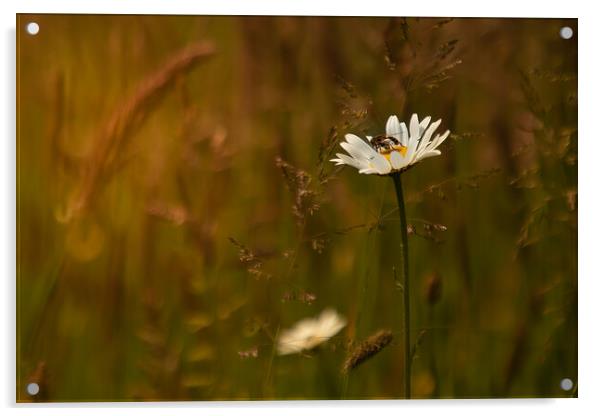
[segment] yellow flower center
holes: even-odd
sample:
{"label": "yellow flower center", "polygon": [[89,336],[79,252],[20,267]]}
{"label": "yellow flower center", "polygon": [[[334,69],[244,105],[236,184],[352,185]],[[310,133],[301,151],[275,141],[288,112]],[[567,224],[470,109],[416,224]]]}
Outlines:
{"label": "yellow flower center", "polygon": [[379,149],[379,153],[383,155],[389,162],[390,160],[391,154],[393,151],[397,151],[403,155],[401,156],[405,156],[407,152],[407,147],[400,145],[395,145],[390,148],[383,148]]}

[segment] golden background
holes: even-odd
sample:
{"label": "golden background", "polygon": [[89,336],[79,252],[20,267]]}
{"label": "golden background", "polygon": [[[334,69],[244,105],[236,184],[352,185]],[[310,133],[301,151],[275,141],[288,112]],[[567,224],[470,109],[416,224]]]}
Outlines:
{"label": "golden background", "polygon": [[[392,268],[400,268],[399,234],[393,187],[389,179],[360,175],[352,168],[336,169],[329,160],[345,133],[380,134],[390,113],[408,121],[411,113],[443,119],[441,130],[452,130],[440,157],[426,160],[403,175],[410,228],[410,260],[413,340],[419,340],[413,364],[413,397],[568,397],[577,395],[577,19],[488,19],[43,15],[19,15],[17,22],[18,233],[17,400],[66,401],[401,398],[403,374],[401,295]],[[349,320],[347,328],[316,352],[290,356],[275,356],[273,340],[276,332],[332,306]],[[340,371],[349,345],[387,327],[393,331],[393,343],[351,373],[345,390]],[[576,36],[567,41],[558,35],[562,26],[572,26]],[[576,383],[572,391],[561,391],[560,380],[568,376]],[[33,37],[24,30],[30,20],[40,24],[40,32]],[[40,394],[30,398],[25,387],[35,381]]]}

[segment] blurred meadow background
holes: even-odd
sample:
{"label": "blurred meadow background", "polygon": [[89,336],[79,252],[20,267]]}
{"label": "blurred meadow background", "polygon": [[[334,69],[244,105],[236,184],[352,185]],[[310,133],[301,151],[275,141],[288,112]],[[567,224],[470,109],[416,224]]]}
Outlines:
{"label": "blurred meadow background", "polygon": [[[329,162],[345,133],[380,135],[390,114],[408,122],[412,113],[444,120],[439,131],[452,130],[439,157],[428,159],[403,174],[409,226],[413,360],[413,398],[574,397],[577,391],[577,19],[380,18],[180,16],[17,15],[17,152],[18,164],[17,401],[69,401],[317,399],[399,399],[403,392],[402,297],[395,270],[401,270],[399,226],[391,179],[360,175],[353,168],[336,168]],[[330,306],[347,318],[348,326],[314,352],[281,356],[275,354],[274,337],[285,328]],[[340,370],[351,348],[381,329],[393,331],[392,343],[344,377]],[[41,30],[34,37],[24,30],[28,22],[37,21]],[[571,40],[558,35],[564,25],[574,30]],[[31,382],[41,388],[35,397],[25,392]],[[567,392],[559,386],[564,377],[575,383]]]}

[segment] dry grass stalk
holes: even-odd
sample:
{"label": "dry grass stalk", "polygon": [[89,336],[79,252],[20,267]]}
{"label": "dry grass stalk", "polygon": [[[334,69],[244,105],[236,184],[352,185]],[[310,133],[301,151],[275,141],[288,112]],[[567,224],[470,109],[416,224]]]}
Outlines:
{"label": "dry grass stalk", "polygon": [[434,242],[435,243],[439,244],[445,241],[439,238],[439,233],[447,231],[447,227],[441,224],[433,223],[423,220],[415,220],[419,224],[408,224],[408,235],[415,235]]}
{"label": "dry grass stalk", "polygon": [[290,190],[294,197],[294,201],[292,210],[294,215],[297,219],[298,224],[302,224],[308,215],[313,215],[319,208],[318,192],[312,189],[312,177],[306,172],[290,164],[279,157],[276,157],[276,166],[281,169],[284,178]]}
{"label": "dry grass stalk", "polygon": [[247,272],[257,279],[265,279],[267,280],[272,278],[272,275],[263,271],[263,262],[258,254],[237,240],[232,237],[228,237],[229,241],[235,246],[239,249],[239,261],[243,264],[247,266]]}
{"label": "dry grass stalk", "polygon": [[282,302],[297,301],[308,305],[312,305],[316,301],[317,297],[315,293],[304,291],[306,290],[293,290],[291,291],[287,291],[283,294],[281,298]]}
{"label": "dry grass stalk", "polygon": [[155,72],[143,80],[132,95],[126,99],[124,104],[118,107],[104,126],[102,126],[95,142],[95,148],[86,164],[81,181],[69,204],[65,219],[68,221],[88,207],[102,178],[110,172],[122,147],[128,138],[132,136],[157,106],[179,77],[192,69],[195,65],[214,54],[215,48],[211,42],[202,42],[190,46],[176,54]]}
{"label": "dry grass stalk", "polygon": [[338,144],[339,143],[337,129],[333,126],[330,130],[328,134],[322,141],[320,145],[318,156],[318,178],[321,183],[327,180],[328,176],[326,172],[326,168],[328,165],[328,160],[331,155]]}
{"label": "dry grass stalk", "polygon": [[259,350],[258,346],[255,346],[247,350],[242,351],[238,351],[238,354],[241,359],[257,358],[259,354]]}
{"label": "dry grass stalk", "polygon": [[348,355],[343,365],[342,372],[347,373],[354,369],[362,363],[371,358],[391,343],[393,336],[392,332],[389,330],[380,330],[369,337],[354,348]]}

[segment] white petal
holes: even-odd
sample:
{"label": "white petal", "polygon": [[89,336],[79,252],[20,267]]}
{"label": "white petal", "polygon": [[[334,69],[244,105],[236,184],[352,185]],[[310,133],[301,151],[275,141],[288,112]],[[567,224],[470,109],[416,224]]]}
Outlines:
{"label": "white petal", "polygon": [[377,153],[376,157],[375,157],[371,160],[370,161],[371,166],[375,168],[379,174],[383,175],[388,174],[391,170],[391,166],[388,160],[382,155]]}
{"label": "white petal", "polygon": [[433,140],[426,150],[428,151],[436,149],[436,148],[446,140],[450,133],[450,131],[448,130],[441,135],[437,135]]}
{"label": "white petal", "polygon": [[434,132],[437,128],[441,122],[441,120],[438,120],[430,125],[422,137],[422,138],[418,147],[416,153],[414,157],[418,158],[420,155],[426,148],[429,143],[431,137]]}
{"label": "white petal", "polygon": [[414,164],[421,160],[424,153],[426,153],[426,149],[417,149],[414,153],[411,160],[410,159],[409,164]]}
{"label": "white petal", "polygon": [[394,151],[390,153],[390,162],[393,168],[397,170],[402,168],[403,167],[404,159],[400,152]]}
{"label": "white petal", "polygon": [[338,333],[347,323],[345,318],[332,309],[326,309],[319,317],[313,318],[306,318],[300,321],[291,328],[283,330],[280,334],[277,341],[277,350],[278,354],[283,355],[302,352],[304,350],[309,350],[326,341]]}
{"label": "white petal", "polygon": [[412,158],[409,152],[410,151],[406,151],[406,154],[402,156],[403,158],[402,165],[401,169],[405,168],[410,165],[411,165]]}
{"label": "white petal", "polygon": [[[346,164],[350,166],[354,167],[357,169],[359,169],[363,167],[363,163],[362,162],[355,159],[344,154],[338,153],[336,154],[340,161],[342,164]],[[334,158],[333,161],[335,161]]]}
{"label": "white petal", "polygon": [[407,150],[405,157],[409,161],[408,164],[412,162],[415,155],[416,155],[416,151],[419,144],[419,136],[410,136],[409,142]]}
{"label": "white petal", "polygon": [[438,150],[433,150],[429,151],[425,151],[420,157],[419,160],[422,160],[431,157],[437,156],[441,154],[442,153]]}
{"label": "white petal", "polygon": [[440,138],[436,146],[437,147],[443,143],[447,138],[450,134],[450,132],[448,129],[447,131],[443,133],[443,134]]}
{"label": "white petal", "polygon": [[419,124],[420,130],[420,134],[425,131],[428,126],[430,122],[431,118],[430,116],[426,116]]}
{"label": "white petal", "polygon": [[356,160],[361,161],[369,160],[374,157],[375,154],[378,154],[372,149],[370,155],[366,149],[359,146],[356,143],[352,144],[343,141],[340,145],[344,149]]}
{"label": "white petal", "polygon": [[441,119],[438,120],[432,123],[426,131],[423,138],[425,138],[427,141],[431,139],[432,135],[437,128],[438,128],[441,123]]}
{"label": "white petal", "polygon": [[420,156],[425,150],[426,146],[428,142],[423,139],[422,139],[419,144],[414,153],[412,158],[412,162],[413,162],[420,158]]}
{"label": "white petal", "polygon": [[408,131],[406,124],[402,122],[400,125],[401,129],[401,139],[400,141],[402,146],[407,147],[408,145],[408,140],[409,136]]}
{"label": "white petal", "polygon": [[371,167],[367,167],[367,168],[360,169],[359,172],[361,174],[377,174],[378,172],[377,170]]}
{"label": "white petal", "polygon": [[373,138],[373,136],[366,136],[366,138],[367,138],[369,142],[371,142]]}
{"label": "white petal", "polygon": [[372,155],[377,152],[367,143],[363,140],[357,136],[352,134],[346,134],[345,137],[348,143],[352,145],[362,153],[368,158],[374,156]]}
{"label": "white petal", "polygon": [[331,308],[326,308],[320,315],[318,320],[319,322],[320,329],[325,330],[329,330],[338,327],[342,328],[342,325],[346,325],[346,321],[343,317],[339,316],[335,310]]}
{"label": "white petal", "polygon": [[352,145],[346,142],[341,142],[340,145],[343,149],[347,151],[353,158],[360,158],[364,159],[365,157],[363,153],[357,149]]}
{"label": "white petal", "polygon": [[417,114],[414,113],[411,117],[410,124],[410,139],[419,137],[420,131],[419,123]]}
{"label": "white petal", "polygon": [[395,138],[401,142],[402,137],[401,134],[401,127],[397,116],[393,115],[388,118],[386,125],[386,136],[390,136]]}

